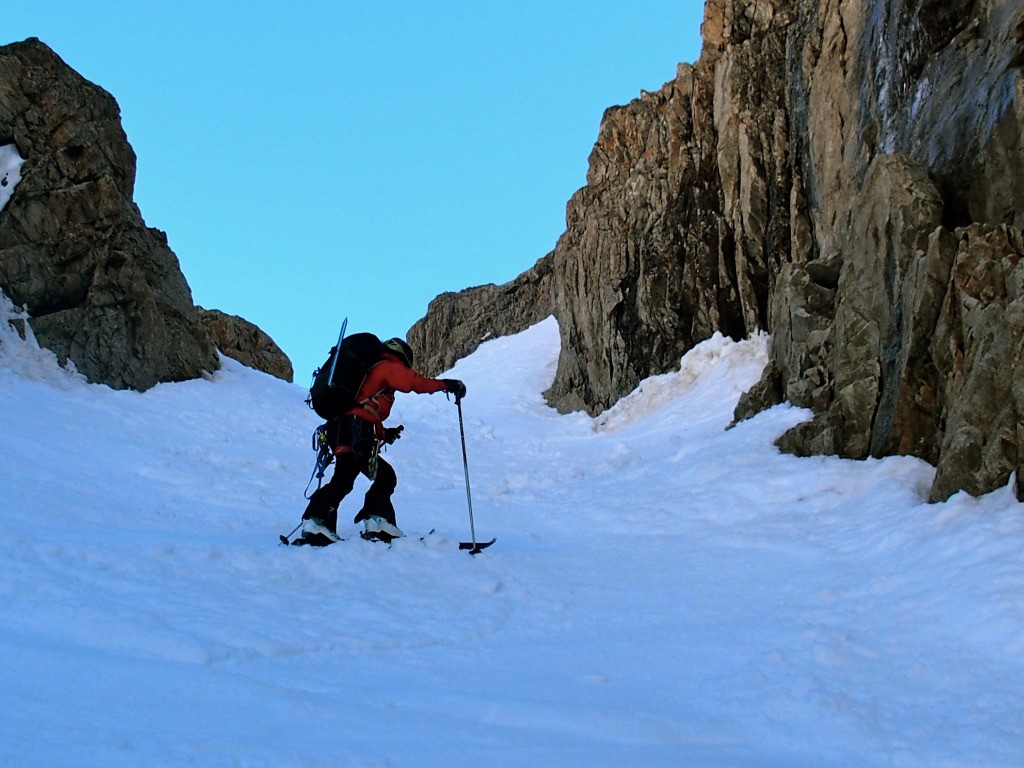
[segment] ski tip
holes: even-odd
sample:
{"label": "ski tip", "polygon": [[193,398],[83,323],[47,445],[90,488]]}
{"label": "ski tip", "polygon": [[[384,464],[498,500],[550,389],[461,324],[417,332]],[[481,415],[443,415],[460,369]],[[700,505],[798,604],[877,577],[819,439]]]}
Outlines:
{"label": "ski tip", "polygon": [[488,541],[484,542],[459,542],[459,549],[467,551],[472,555],[474,555],[491,546],[496,542],[496,537]]}
{"label": "ski tip", "polygon": [[284,535],[280,535],[279,537],[281,545],[289,545],[289,541],[288,537]]}

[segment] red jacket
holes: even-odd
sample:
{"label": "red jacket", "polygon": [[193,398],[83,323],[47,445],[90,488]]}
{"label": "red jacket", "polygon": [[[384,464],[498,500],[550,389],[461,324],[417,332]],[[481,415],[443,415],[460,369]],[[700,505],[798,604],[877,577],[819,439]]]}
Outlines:
{"label": "red jacket", "polygon": [[396,392],[410,392],[429,394],[445,390],[446,385],[441,380],[424,377],[404,365],[397,356],[385,352],[381,361],[371,368],[356,398],[361,402],[368,401],[347,412],[373,424],[378,438],[383,436],[382,422],[388,418],[394,403]]}

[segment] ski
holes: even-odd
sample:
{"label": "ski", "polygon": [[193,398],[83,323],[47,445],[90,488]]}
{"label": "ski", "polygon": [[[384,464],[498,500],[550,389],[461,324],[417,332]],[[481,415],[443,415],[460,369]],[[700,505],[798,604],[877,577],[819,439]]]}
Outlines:
{"label": "ski", "polygon": [[392,541],[398,538],[405,538],[403,537],[394,537],[382,532],[370,532],[364,531],[359,534],[362,539],[366,541],[384,543],[390,545]]}
{"label": "ski", "polygon": [[371,541],[390,544],[395,540],[400,539],[411,539],[415,538],[422,543],[426,542],[427,538],[435,533],[437,529],[432,529],[425,534],[412,536],[404,535],[400,537],[391,537],[386,534],[382,534],[379,532],[372,533],[364,531],[359,534],[361,538],[367,541]]}
{"label": "ski", "polygon": [[484,542],[459,542],[459,550],[468,550],[471,555],[474,555],[487,548],[496,542],[496,537],[488,541]]}
{"label": "ski", "polygon": [[316,547],[322,547],[346,540],[340,537],[333,539],[323,534],[315,533],[311,533],[297,538],[293,540],[289,541],[282,535],[280,538],[282,544],[289,544],[293,546],[299,546],[308,545]]}
{"label": "ski", "polygon": [[[311,536],[303,535],[291,540],[285,534],[279,535],[280,545],[323,547],[333,543],[346,541],[341,536],[334,540],[322,534],[313,533]],[[459,549],[474,555],[496,543],[496,537],[488,541],[475,542],[459,542]],[[389,548],[394,539],[381,536],[375,533],[369,534],[364,531],[359,534],[360,538],[367,541],[387,544]],[[428,537],[435,533],[435,529],[431,529],[427,534],[409,537],[409,536],[397,537],[401,539],[417,539],[422,543],[426,541]]]}

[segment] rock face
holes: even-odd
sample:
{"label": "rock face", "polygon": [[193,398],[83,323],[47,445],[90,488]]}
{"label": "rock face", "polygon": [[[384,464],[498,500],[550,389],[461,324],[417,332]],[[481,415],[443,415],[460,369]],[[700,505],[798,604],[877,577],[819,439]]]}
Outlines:
{"label": "rock face", "polygon": [[208,310],[197,307],[202,324],[219,350],[225,355],[251,368],[264,372],[288,382],[293,382],[293,367],[291,361],[269,335],[252,323],[243,318],[216,310]]}
{"label": "rock face", "polygon": [[[588,182],[567,204],[567,229],[552,252],[531,270],[549,276],[539,283],[521,278],[497,289],[504,297],[500,308],[489,310],[476,291],[445,297],[443,313],[433,306],[409,334],[418,341],[423,328],[432,328],[428,370],[438,370],[450,361],[433,357],[447,344],[466,352],[484,338],[519,330],[507,317],[541,318],[555,313],[559,320],[563,344],[555,380],[547,397],[560,409],[599,413],[635,387],[643,377],[677,367],[681,354],[719,329],[738,339],[765,326],[771,270],[789,255],[789,220],[777,212],[788,210],[790,171],[785,133],[785,28],[747,40],[740,57],[749,70],[724,59],[722,7],[708,4],[704,52],[695,66],[679,65],[676,77],[660,90],[605,113],[589,163]],[[719,110],[723,91],[744,108]]]}
{"label": "rock face", "polygon": [[188,286],[163,232],[146,227],[132,196],[137,161],[121,127],[119,108],[111,95],[77,75],[54,52],[36,39],[0,47],[0,145],[15,147],[21,159],[20,180],[0,214],[0,288],[16,305],[27,306],[38,342],[56,352],[62,361],[70,359],[90,380],[121,388],[145,389],[160,381],[189,379],[219,367],[214,345],[199,320]]}
{"label": "rock face", "polygon": [[432,363],[446,343],[466,351],[484,337],[509,332],[526,319],[556,314],[562,331],[562,352],[549,400],[562,410],[603,411],[644,377],[676,367],[682,353],[717,330],[739,338],[761,328],[772,332],[771,361],[762,380],[739,404],[737,419],[784,400],[814,409],[815,418],[784,435],[779,445],[798,454],[832,453],[855,458],[900,454],[921,456],[939,467],[931,496],[936,501],[961,488],[977,494],[1003,485],[1024,461],[1024,352],[1022,348],[1024,208],[1024,7],[1006,0],[707,0],[701,58],[661,89],[605,114],[591,158],[587,184],[567,204],[567,229],[554,250],[532,269],[548,276],[540,283],[520,279],[498,289],[499,307],[479,293],[446,296],[413,330],[430,328]]}
{"label": "rock face", "polygon": [[793,50],[800,55],[788,75],[793,130],[808,137],[799,157],[813,240],[804,260],[797,251],[777,277],[771,296],[772,362],[760,385],[737,413],[741,416],[782,399],[815,409],[815,418],[784,436],[779,445],[798,454],[834,453],[853,458],[902,454],[921,456],[939,467],[930,498],[941,501],[960,488],[977,494],[1004,485],[1024,460],[1018,375],[1024,337],[1020,323],[1021,229],[1024,224],[1024,144],[1021,133],[1024,97],[1021,75],[1024,12],[1018,3],[991,2],[853,3],[839,9],[822,2],[817,14],[800,13],[792,33]]}
{"label": "rock face", "polygon": [[435,375],[447,370],[458,360],[472,352],[483,341],[520,332],[550,315],[554,302],[551,260],[546,257],[513,281],[503,286],[487,285],[468,289],[459,293],[443,293],[430,303],[427,314],[408,331],[407,340],[414,351],[418,370]]}

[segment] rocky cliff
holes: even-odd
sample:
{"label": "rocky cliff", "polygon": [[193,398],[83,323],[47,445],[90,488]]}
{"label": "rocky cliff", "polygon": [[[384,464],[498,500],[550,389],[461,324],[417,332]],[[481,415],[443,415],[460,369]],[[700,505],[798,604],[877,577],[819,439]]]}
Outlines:
{"label": "rocky cliff", "polygon": [[16,305],[27,307],[38,342],[55,351],[62,360],[70,359],[89,379],[120,388],[146,389],[159,381],[188,379],[218,367],[214,345],[200,323],[187,284],[162,232],[146,227],[133,199],[136,159],[120,125],[120,111],[112,96],[75,73],[50,49],[36,39],[0,47],[0,145],[14,146],[22,159],[21,178],[0,215],[0,287]]}
{"label": "rocky cliff", "polygon": [[201,307],[197,307],[201,323],[210,336],[217,348],[225,355],[236,360],[246,366],[264,372],[288,382],[292,382],[294,373],[291,361],[269,335],[256,325],[236,315],[228,314],[218,310],[208,310]]}
{"label": "rocky cliff", "polygon": [[[146,226],[132,198],[137,160],[121,126],[119,106],[110,94],[78,75],[42,42],[32,39],[0,48],[0,288],[16,305],[27,307],[36,338],[63,361],[71,360],[88,379],[118,388],[146,389],[159,381],[190,379],[218,367],[215,343],[200,318],[187,283],[163,232]],[[231,339],[217,338],[225,353],[276,375],[290,375],[290,362],[265,335],[239,319],[219,317],[209,326],[219,332],[234,327]]]}
{"label": "rocky cliff", "polygon": [[788,93],[793,135],[805,137],[796,156],[810,224],[811,249],[793,252],[777,275],[771,295],[772,362],[761,384],[741,407],[740,416],[781,399],[815,408],[815,419],[784,436],[779,444],[795,453],[834,453],[855,458],[906,453],[923,457],[939,467],[930,498],[939,500],[962,488],[977,494],[1003,485],[1024,461],[1023,390],[1021,302],[1024,181],[1022,48],[1024,11],[1019,3],[1000,0],[821,4],[811,13],[802,7],[792,27]]}
{"label": "rocky cliff", "polygon": [[[661,89],[605,114],[590,161],[587,183],[567,204],[567,232],[532,271],[546,276],[444,297],[410,333],[437,369],[449,362],[438,355],[449,345],[465,351],[486,337],[515,331],[534,318],[555,314],[561,323],[562,351],[549,399],[562,410],[603,411],[645,377],[675,367],[682,353],[717,330],[739,338],[760,328],[772,332],[771,364],[736,412],[740,419],[783,399],[815,410],[815,418],[781,438],[780,445],[794,453],[833,453],[856,458],[900,453],[920,456],[939,466],[931,497],[940,500],[961,487],[977,494],[1001,486],[1024,462],[1023,296],[1024,150],[1021,130],[1024,117],[1024,8],[1008,0],[707,0],[701,58]],[[481,292],[503,297],[495,306]]]}

